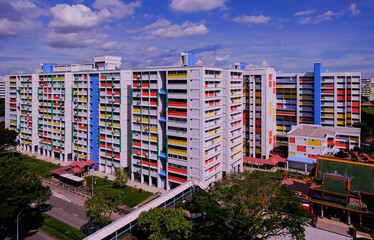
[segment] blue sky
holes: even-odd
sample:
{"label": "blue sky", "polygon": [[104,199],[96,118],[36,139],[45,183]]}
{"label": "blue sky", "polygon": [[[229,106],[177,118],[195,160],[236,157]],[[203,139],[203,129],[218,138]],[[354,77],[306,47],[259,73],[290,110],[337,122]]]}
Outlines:
{"label": "blue sky", "polygon": [[0,0],[0,75],[22,72],[36,72],[41,62],[64,63],[90,62],[95,55],[107,54],[123,56],[122,68],[132,68],[148,66],[174,65],[179,63],[179,52],[188,50],[195,53],[198,64],[226,67],[235,62],[245,62],[246,64],[271,66],[282,72],[311,71],[315,62],[322,62],[324,71],[361,71],[363,77],[374,77],[374,0],[311,0],[307,1],[293,0],[155,0],[75,0],[68,1],[46,0]]}

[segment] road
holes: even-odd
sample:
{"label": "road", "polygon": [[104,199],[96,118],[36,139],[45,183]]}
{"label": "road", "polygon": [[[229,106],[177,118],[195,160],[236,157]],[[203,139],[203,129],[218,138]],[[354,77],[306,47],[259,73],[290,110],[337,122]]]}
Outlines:
{"label": "road", "polygon": [[50,210],[45,213],[73,227],[78,229],[88,221],[88,220],[85,215],[85,210],[84,208],[67,201],[53,195],[48,202],[49,203],[53,206],[51,210]]}

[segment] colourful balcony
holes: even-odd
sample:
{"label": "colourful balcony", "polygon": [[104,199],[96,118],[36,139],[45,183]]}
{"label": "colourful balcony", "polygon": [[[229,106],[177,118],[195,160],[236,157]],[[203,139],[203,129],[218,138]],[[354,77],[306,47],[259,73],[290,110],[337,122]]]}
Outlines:
{"label": "colourful balcony", "polygon": [[170,139],[169,137],[168,142],[169,143],[179,145],[187,146],[187,141],[180,140]]}
{"label": "colourful balcony", "polygon": [[187,112],[182,112],[172,111],[168,111],[168,116],[176,116],[187,117]]}
{"label": "colourful balcony", "polygon": [[182,73],[180,74],[168,74],[168,78],[171,79],[183,78],[187,78],[187,73]]}
{"label": "colourful balcony", "polygon": [[187,174],[187,169],[183,169],[174,167],[168,166],[168,171],[180,173],[185,174]]}
{"label": "colourful balcony", "polygon": [[187,107],[187,102],[168,102],[168,106],[175,107]]}
{"label": "colourful balcony", "polygon": [[187,155],[187,151],[185,150],[176,149],[169,147],[168,152],[171,153],[183,155],[187,156],[185,155]]}
{"label": "colourful balcony", "polygon": [[168,178],[170,180],[178,182],[183,183],[187,182],[187,179],[180,178],[172,176],[169,175]]}

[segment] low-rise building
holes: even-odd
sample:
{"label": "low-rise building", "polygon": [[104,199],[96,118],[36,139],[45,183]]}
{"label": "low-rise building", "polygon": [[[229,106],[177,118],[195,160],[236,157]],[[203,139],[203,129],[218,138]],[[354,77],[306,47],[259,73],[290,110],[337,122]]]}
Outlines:
{"label": "low-rise building", "polygon": [[324,127],[316,125],[301,124],[297,126],[293,126],[291,131],[287,133],[288,139],[288,145],[289,149],[287,161],[287,168],[302,170],[306,172],[312,171],[313,163],[316,163],[317,155],[330,155],[335,153],[341,149],[360,147],[360,128],[340,127]]}

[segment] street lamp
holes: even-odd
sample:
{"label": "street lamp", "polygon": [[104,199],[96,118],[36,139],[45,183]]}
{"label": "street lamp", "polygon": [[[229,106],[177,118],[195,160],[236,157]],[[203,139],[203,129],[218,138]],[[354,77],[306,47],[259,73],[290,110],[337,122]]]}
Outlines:
{"label": "street lamp", "polygon": [[23,210],[23,209],[18,213],[17,218],[17,240],[19,240],[19,217],[21,213]]}

